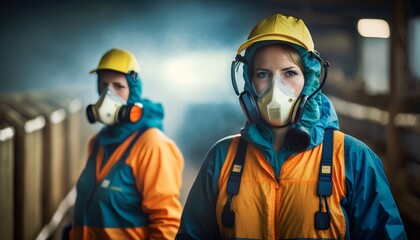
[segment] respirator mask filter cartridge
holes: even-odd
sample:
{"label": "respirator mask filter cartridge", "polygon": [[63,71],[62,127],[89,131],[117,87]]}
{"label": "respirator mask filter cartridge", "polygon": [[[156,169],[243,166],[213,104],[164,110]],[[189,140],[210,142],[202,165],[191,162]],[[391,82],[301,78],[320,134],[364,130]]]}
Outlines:
{"label": "respirator mask filter cartridge", "polygon": [[131,122],[135,122],[139,121],[142,115],[143,111],[142,104],[138,103],[134,104],[127,104],[125,100],[120,97],[117,93],[110,88],[106,88],[101,95],[98,101],[94,104],[88,105],[86,109],[86,113],[88,121],[92,124],[96,122],[100,122],[107,125],[112,125],[118,123]]}

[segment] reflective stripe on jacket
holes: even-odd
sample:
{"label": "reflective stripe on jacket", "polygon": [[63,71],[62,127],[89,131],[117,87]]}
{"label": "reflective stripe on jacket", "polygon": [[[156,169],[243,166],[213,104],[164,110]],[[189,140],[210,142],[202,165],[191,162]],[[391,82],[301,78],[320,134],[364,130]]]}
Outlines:
{"label": "reflective stripe on jacket", "polygon": [[[179,201],[179,193],[181,185],[183,164],[183,158],[178,147],[159,130],[154,127],[144,132],[138,139],[134,139],[136,132],[126,139],[113,153],[105,165],[101,169],[103,150],[99,147],[97,156],[89,159],[77,183],[77,196],[74,214],[74,222],[70,235],[72,239],[173,239],[179,226],[181,211],[181,205]],[[135,141],[133,146],[126,159],[119,162],[131,141]],[[92,152],[92,143],[90,149]]]}

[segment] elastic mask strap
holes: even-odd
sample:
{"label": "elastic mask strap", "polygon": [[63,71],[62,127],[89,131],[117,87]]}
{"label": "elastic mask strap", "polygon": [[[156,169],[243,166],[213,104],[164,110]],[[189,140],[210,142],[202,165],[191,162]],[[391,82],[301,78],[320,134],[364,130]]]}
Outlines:
{"label": "elastic mask strap", "polygon": [[126,74],[129,75],[133,80],[135,83],[138,79],[138,73],[135,72],[135,71],[131,71],[128,73]]}
{"label": "elastic mask strap", "polygon": [[240,95],[237,84],[236,77],[236,73],[237,69],[239,66],[240,62],[236,61],[232,61],[231,68],[231,80],[233,88],[237,96],[239,96]]}
{"label": "elastic mask strap", "polygon": [[322,82],[321,82],[319,87],[308,97],[308,100],[313,97],[316,93],[320,91],[324,84],[325,84],[328,73],[328,68],[330,65],[328,61],[324,61],[320,56],[319,52],[315,50],[309,52],[311,56],[318,60],[321,65],[323,66],[324,70],[324,74]]}
{"label": "elastic mask strap", "polygon": [[233,88],[237,96],[241,95],[240,94],[239,90],[237,85],[236,74],[237,71],[240,66],[241,63],[246,64],[248,64],[247,60],[243,57],[240,55],[236,55],[235,59],[236,60],[232,61],[231,68],[231,80]]}

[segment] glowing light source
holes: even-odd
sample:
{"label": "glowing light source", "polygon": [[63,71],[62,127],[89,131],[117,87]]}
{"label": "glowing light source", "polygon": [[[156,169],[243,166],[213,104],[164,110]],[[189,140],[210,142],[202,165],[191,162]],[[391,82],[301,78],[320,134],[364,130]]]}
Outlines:
{"label": "glowing light source", "polygon": [[[231,93],[229,76],[230,70],[231,52],[224,50],[202,50],[200,51],[190,51],[181,55],[168,56],[168,57],[160,61],[160,66],[155,67],[151,67],[151,69],[162,68],[161,74],[162,74],[161,78],[166,80],[165,87],[172,85],[173,87],[170,89],[171,93],[176,94],[178,98],[196,103],[199,101],[213,101],[216,99],[224,99],[222,98],[215,98],[215,96],[219,96],[226,88],[227,93]],[[153,78],[151,76],[146,78]]]}
{"label": "glowing light source", "polygon": [[364,37],[377,38],[389,38],[390,34],[390,30],[389,25],[385,20],[379,19],[360,19],[357,24],[357,28],[360,35]]}
{"label": "glowing light source", "polygon": [[2,142],[12,138],[14,136],[15,132],[14,128],[10,127],[7,127],[3,129],[0,129],[0,142]]}

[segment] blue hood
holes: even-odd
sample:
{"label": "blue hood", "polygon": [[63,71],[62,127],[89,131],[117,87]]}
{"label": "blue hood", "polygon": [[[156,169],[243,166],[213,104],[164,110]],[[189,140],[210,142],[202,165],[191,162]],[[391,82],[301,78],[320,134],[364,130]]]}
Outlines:
{"label": "blue hood", "polygon": [[103,147],[105,152],[105,160],[109,157],[119,144],[123,142],[128,136],[137,131],[143,132],[150,128],[157,128],[163,131],[163,123],[164,113],[163,106],[159,103],[155,103],[147,99],[141,98],[142,90],[141,80],[138,74],[126,74],[126,77],[130,91],[128,101],[127,99],[127,104],[141,103],[143,106],[143,114],[140,120],[134,123],[119,123],[109,126],[104,126],[97,135],[99,142]]}
{"label": "blue hood", "polygon": [[[296,125],[302,125],[307,128],[311,137],[307,150],[317,146],[323,141],[325,128],[339,129],[338,120],[337,115],[333,106],[329,99],[319,90],[307,103],[301,121],[297,124],[293,124],[292,127],[296,127]],[[276,176],[279,176],[281,166],[290,155],[295,153],[282,148],[278,154],[272,146],[274,139],[272,128],[261,122],[252,125],[247,123],[245,127],[241,132],[242,136],[249,142],[252,143],[262,151],[268,161],[272,166],[275,172]],[[300,54],[304,67],[305,85],[301,93],[310,96],[320,86],[319,79],[321,72],[321,64],[305,49],[300,46],[291,43],[280,41],[271,41],[265,41],[257,42],[247,48],[244,56],[248,63],[252,62],[254,56],[258,49],[265,46],[275,44],[285,44],[291,46]],[[243,72],[243,77],[245,80],[245,90],[253,94],[256,101],[258,99],[253,89],[248,70],[248,65],[244,63]]]}
{"label": "blue hood", "polygon": [[[305,83],[301,94],[309,96],[320,86],[319,79],[321,72],[321,66],[317,59],[311,56],[310,52],[300,46],[291,43],[280,41],[276,41],[270,40],[268,41],[263,41],[257,42],[247,48],[244,57],[248,63],[251,63],[256,52],[261,48],[268,45],[281,44],[289,45],[293,48],[300,54],[304,68],[303,72],[305,79]],[[320,91],[307,101],[304,113],[300,122],[298,125],[302,125],[308,128],[313,127],[320,118],[320,110],[321,102]],[[243,69],[243,77],[245,81],[245,89],[253,95],[255,100],[257,100],[257,95],[253,89],[251,80],[249,77],[249,68],[248,64],[244,64]]]}

